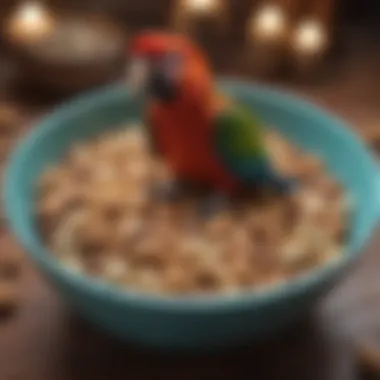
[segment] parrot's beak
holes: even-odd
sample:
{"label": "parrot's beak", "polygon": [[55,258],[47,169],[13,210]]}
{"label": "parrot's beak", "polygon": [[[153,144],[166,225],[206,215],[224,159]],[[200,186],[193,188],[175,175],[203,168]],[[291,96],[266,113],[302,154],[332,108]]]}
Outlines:
{"label": "parrot's beak", "polygon": [[140,58],[134,58],[130,63],[127,69],[127,83],[129,86],[133,95],[137,95],[145,91],[148,85],[149,71],[149,65],[147,60],[139,57]]}

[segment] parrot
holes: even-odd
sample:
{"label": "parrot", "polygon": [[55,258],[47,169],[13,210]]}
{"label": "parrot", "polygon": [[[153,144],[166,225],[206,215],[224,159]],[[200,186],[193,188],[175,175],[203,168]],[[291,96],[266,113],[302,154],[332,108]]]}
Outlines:
{"label": "parrot", "polygon": [[145,119],[154,151],[162,157],[174,174],[174,181],[165,185],[164,195],[170,198],[182,193],[189,184],[199,184],[210,189],[209,195],[204,207],[213,213],[226,205],[230,197],[247,188],[256,188],[261,185],[270,186],[282,194],[290,193],[296,184],[294,179],[283,176],[275,170],[271,163],[265,144],[265,130],[263,122],[246,106],[233,99],[217,87],[214,81],[211,68],[207,58],[189,37],[171,32],[145,31],[134,37],[131,46],[131,56],[129,82],[133,93],[145,93],[147,100]]}

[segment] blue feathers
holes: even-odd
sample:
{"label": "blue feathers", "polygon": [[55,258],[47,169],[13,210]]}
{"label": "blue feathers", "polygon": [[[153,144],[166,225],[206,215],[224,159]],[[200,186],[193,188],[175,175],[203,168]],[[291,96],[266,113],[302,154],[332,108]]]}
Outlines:
{"label": "blue feathers", "polygon": [[220,159],[224,166],[247,187],[264,186],[273,187],[281,193],[287,193],[292,191],[297,185],[295,181],[282,175],[273,168],[266,150],[265,143],[263,125],[246,110],[238,105],[235,104],[224,110],[216,118],[215,138],[216,148]]}

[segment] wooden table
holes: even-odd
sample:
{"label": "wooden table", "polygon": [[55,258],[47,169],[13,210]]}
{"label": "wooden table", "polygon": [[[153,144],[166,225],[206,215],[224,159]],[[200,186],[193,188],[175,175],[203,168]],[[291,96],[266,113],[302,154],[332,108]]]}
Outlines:
{"label": "wooden table", "polygon": [[[375,237],[366,254],[351,274],[319,304],[309,317],[274,340],[226,353],[200,357],[171,357],[140,351],[117,342],[94,330],[70,311],[59,297],[33,269],[28,261],[24,259],[21,285],[22,295],[19,307],[14,316],[0,323],[0,380],[50,380],[71,379],[76,380],[119,379],[195,379],[199,378],[218,379],[269,379],[347,380],[359,378],[351,336],[366,328],[366,318],[373,315],[369,307],[380,309],[380,283],[377,279],[380,263],[376,248],[380,240],[380,235]],[[315,87],[294,87],[296,91],[306,94],[319,103],[342,115],[360,129],[375,125],[380,119],[380,109],[377,104],[378,85],[373,80],[376,67],[371,59],[358,61],[350,60],[342,71]],[[11,239],[8,233],[2,231],[0,243],[0,253],[7,250],[20,250],[16,242]],[[28,103],[26,116],[47,109],[43,102],[37,106]],[[9,98],[6,91],[2,98]]]}

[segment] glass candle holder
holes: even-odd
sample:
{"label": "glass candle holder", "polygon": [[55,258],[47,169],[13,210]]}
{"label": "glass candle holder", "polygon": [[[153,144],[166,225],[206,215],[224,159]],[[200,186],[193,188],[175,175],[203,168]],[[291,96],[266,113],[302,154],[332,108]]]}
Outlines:
{"label": "glass candle holder", "polygon": [[256,74],[263,75],[273,74],[279,67],[285,46],[285,40],[288,28],[287,21],[287,17],[283,9],[278,5],[265,5],[256,12],[253,12],[248,21],[247,28],[247,51],[248,63]]}
{"label": "glass candle holder", "polygon": [[31,43],[45,38],[54,32],[55,25],[55,21],[53,16],[43,4],[36,2],[25,2],[20,5],[10,17],[6,26],[6,37],[15,43]]}
{"label": "glass candle holder", "polygon": [[328,48],[328,38],[327,31],[323,24],[319,20],[313,19],[308,19],[301,21],[292,34],[291,45],[293,56],[294,69],[299,76],[304,77],[314,73],[319,66]]}

